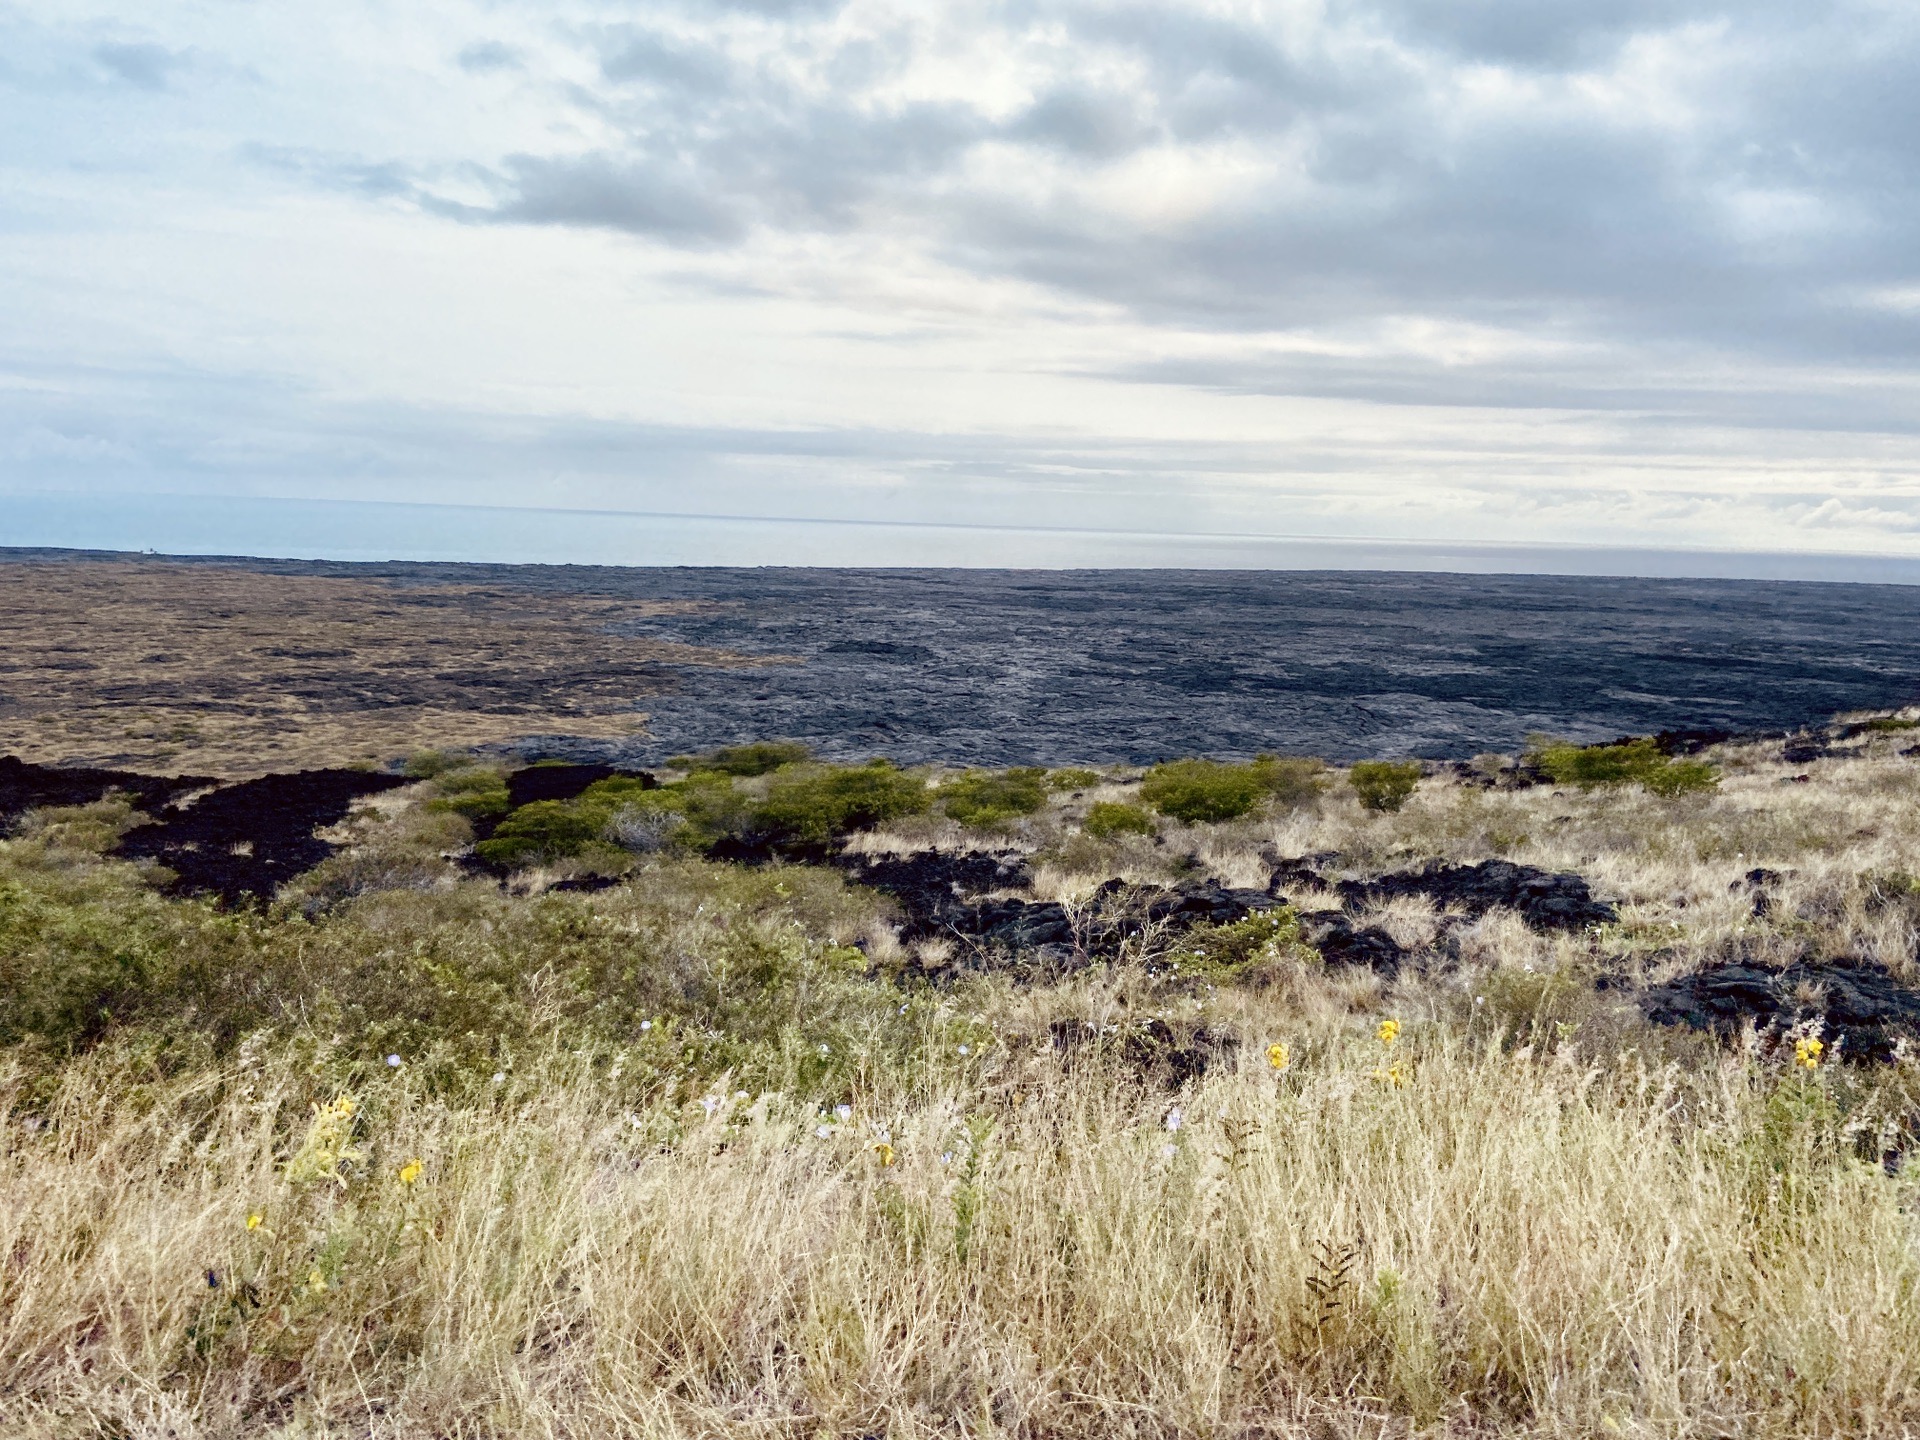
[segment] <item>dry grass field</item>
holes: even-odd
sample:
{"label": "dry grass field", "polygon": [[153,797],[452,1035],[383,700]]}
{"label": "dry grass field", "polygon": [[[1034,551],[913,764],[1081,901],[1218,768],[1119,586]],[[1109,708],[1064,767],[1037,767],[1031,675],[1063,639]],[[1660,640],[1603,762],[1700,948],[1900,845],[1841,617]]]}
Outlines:
{"label": "dry grass field", "polygon": [[208,773],[237,778],[281,770],[377,761],[423,746],[471,746],[532,735],[623,736],[644,731],[644,698],[673,683],[669,666],[743,664],[728,653],[608,633],[610,623],[687,608],[671,602],[528,593],[476,584],[405,585],[345,577],[274,574],[255,568],[152,560],[14,561],[0,564],[0,728],[6,748],[26,759]]}
{"label": "dry grass field", "polygon": [[[117,802],[28,816],[1,848],[0,1431],[41,1437],[1138,1436],[1889,1436],[1920,1431],[1920,1189],[1904,1158],[1920,1116],[1920,1074],[1903,1058],[1868,1064],[1819,1028],[1720,1037],[1648,1023],[1643,987],[1724,962],[1837,961],[1916,981],[1920,770],[1900,730],[1878,730],[1793,766],[1775,743],[1717,747],[1718,789],[1663,798],[1638,786],[1493,788],[1430,774],[1399,812],[1367,811],[1337,771],[1320,794],[1231,821],[1089,836],[1088,807],[1137,798],[1137,776],[1109,772],[983,830],[929,812],[856,835],[868,853],[985,846],[1027,855],[1038,893],[1080,906],[1108,878],[1263,883],[1276,856],[1355,876],[1495,857],[1586,876],[1618,920],[1559,932],[1401,896],[1353,915],[1406,947],[1398,973],[1331,964],[1294,941],[1212,969],[1193,958],[1194,936],[1142,929],[1115,955],[1043,975],[1009,954],[928,970],[964,944],[900,938],[899,910],[820,864],[726,865],[665,850],[557,861],[498,881],[459,863],[466,830],[445,777],[384,796],[341,827],[342,853],[262,912],[161,898],[138,867],[103,857],[128,816]],[[1288,894],[1303,917],[1340,903],[1329,889]],[[1776,871],[1764,908],[1746,877]],[[1205,1040],[1210,1064],[1168,1063]],[[573,891],[596,868],[620,883]]]}

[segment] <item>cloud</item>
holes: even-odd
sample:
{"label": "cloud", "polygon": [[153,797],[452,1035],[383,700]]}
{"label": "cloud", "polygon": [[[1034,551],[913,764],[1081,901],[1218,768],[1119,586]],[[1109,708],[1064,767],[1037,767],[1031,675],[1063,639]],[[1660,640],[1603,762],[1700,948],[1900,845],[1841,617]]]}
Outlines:
{"label": "cloud", "polygon": [[166,89],[172,76],[190,65],[190,56],[153,43],[103,42],[92,47],[92,58],[121,82],[139,89],[157,91]]}

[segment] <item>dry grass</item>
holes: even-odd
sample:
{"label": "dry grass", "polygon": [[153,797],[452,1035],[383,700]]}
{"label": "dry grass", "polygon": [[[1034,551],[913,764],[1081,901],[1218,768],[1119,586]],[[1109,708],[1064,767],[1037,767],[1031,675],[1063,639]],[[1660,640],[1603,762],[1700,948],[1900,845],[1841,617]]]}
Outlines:
{"label": "dry grass", "polygon": [[[713,1038],[761,1013],[742,991],[741,938],[794,957],[859,938],[885,967],[899,958],[872,905],[820,872],[649,861],[618,891],[517,900],[425,869],[448,837],[401,799],[355,820],[339,867],[369,891],[319,915],[265,920],[250,942],[406,992],[405,973],[462,973],[534,1008],[500,1081],[384,1064],[323,1017],[193,1061],[135,1029],[65,1062],[20,1050],[0,1078],[0,1431],[31,1436],[1216,1436],[1220,1435],[1873,1436],[1920,1433],[1920,1192],[1880,1160],[1920,1115],[1913,1068],[1799,1070],[1788,1057],[1653,1031],[1593,973],[1666,974],[1743,949],[1876,956],[1911,972],[1916,909],[1887,876],[1920,874],[1919,769],[1882,735],[1856,755],[1785,768],[1760,747],[1724,751],[1721,792],[1665,802],[1636,792],[1490,792],[1429,779],[1400,815],[1373,815],[1336,789],[1313,811],[1080,847],[1061,806],[998,840],[1038,854],[1045,889],[1069,897],[1101,853],[1144,878],[1193,864],[1234,883],[1264,877],[1262,854],[1344,853],[1357,871],[1493,855],[1582,872],[1623,905],[1618,927],[1542,936],[1501,912],[1452,928],[1457,960],[1396,981],[1289,960],[1248,986],[1172,981],[1128,965],[1034,986],[1005,973],[910,996],[877,979],[798,969],[797,1016],[834,1014],[834,1066],[809,1072],[815,1036],[762,1017],[753,1044],[647,1052],[578,1027],[581,976],[678,1017],[676,1036]],[[118,822],[91,809],[0,847],[0,861],[108,883],[85,838]],[[1239,1041],[1205,1078],[1174,1087],[1126,1046],[1148,1026]],[[1431,943],[1443,919],[1428,901],[1394,900],[1370,918],[1413,947]],[[315,1165],[313,1106],[353,1096],[351,1130]],[[876,851],[983,839],[920,820],[865,843]],[[1740,877],[1759,865],[1784,872],[1770,913],[1756,916]],[[1100,1037],[1080,1049],[1054,1047],[1061,1019]]]}
{"label": "dry grass", "polygon": [[408,585],[331,576],[277,575],[249,568],[128,560],[0,563],[0,701],[6,749],[32,761],[210,773],[233,779],[279,770],[390,759],[420,748],[472,746],[532,735],[621,736],[644,732],[643,698],[673,684],[670,666],[750,663],[729,653],[609,633],[617,621],[685,610],[691,603],[538,594],[482,585]]}

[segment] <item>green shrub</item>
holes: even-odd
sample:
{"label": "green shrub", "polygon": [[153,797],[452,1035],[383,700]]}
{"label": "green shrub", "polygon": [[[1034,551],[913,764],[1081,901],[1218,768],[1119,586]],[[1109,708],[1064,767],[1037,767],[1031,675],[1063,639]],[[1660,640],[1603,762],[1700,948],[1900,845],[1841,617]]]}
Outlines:
{"label": "green shrub", "polygon": [[1096,802],[1089,809],[1082,827],[1085,833],[1096,838],[1104,839],[1127,833],[1151,836],[1157,832],[1157,826],[1151,814],[1140,806],[1119,802]]}
{"label": "green shrub", "polygon": [[1264,755],[1247,764],[1231,764],[1202,759],[1189,759],[1163,763],[1150,770],[1141,785],[1140,798],[1162,814],[1188,823],[1217,822],[1242,817],[1270,798],[1291,809],[1307,802],[1320,793],[1322,767],[1319,761]]}
{"label": "green shrub", "polygon": [[496,769],[480,766],[469,766],[439,773],[434,778],[434,808],[463,815],[470,819],[505,815],[511,806],[504,776]]}
{"label": "green shrub", "polygon": [[1224,925],[1201,925],[1181,937],[1179,953],[1173,957],[1189,977],[1226,979],[1235,977],[1254,961],[1288,958],[1312,959],[1313,952],[1301,942],[1298,916],[1290,906],[1282,906]]}
{"label": "green shrub", "polygon": [[1562,743],[1548,743],[1538,746],[1529,757],[1557,783],[1571,784],[1584,789],[1607,788],[1636,783],[1657,794],[1667,797],[1712,790],[1718,786],[1718,769],[1703,761],[1675,761],[1663,754],[1652,739],[1642,738],[1613,744],[1581,747]]}
{"label": "green shrub", "polygon": [[535,801],[514,810],[496,829],[492,837],[474,846],[477,854],[491,864],[507,868],[519,868],[578,855],[600,839],[608,816],[597,807],[559,801]]}
{"label": "green shrub", "polygon": [[[614,843],[630,843],[637,837],[647,837],[648,843],[635,848],[652,848],[670,836],[675,847],[703,853],[725,838],[743,836],[753,828],[755,801],[736,786],[732,777],[719,771],[698,771],[681,781],[651,789],[642,788],[639,781],[618,776],[591,786],[581,797],[581,804],[597,808],[603,832],[611,828]],[[679,826],[660,824],[668,817],[678,818]]]}
{"label": "green shrub", "polygon": [[960,776],[943,784],[939,789],[938,798],[946,814],[963,825],[984,826],[1038,811],[1046,802],[1047,788],[1045,772],[1039,769],[1025,768],[998,773],[976,772]]}
{"label": "green shrub", "polygon": [[1083,768],[1063,768],[1051,772],[1047,777],[1047,784],[1051,789],[1065,791],[1082,790],[1100,783],[1101,777],[1098,772]]}
{"label": "green shrub", "polygon": [[1417,761],[1393,762],[1376,760],[1356,762],[1349,771],[1349,781],[1364,808],[1377,812],[1390,813],[1399,811],[1413,793],[1422,775],[1422,768]]}
{"label": "green shrub", "polygon": [[740,778],[755,777],[771,773],[785,766],[804,763],[812,753],[806,744],[790,741],[760,741],[716,749],[697,756],[674,757],[669,763],[693,771],[712,771]]}
{"label": "green shrub", "polygon": [[862,766],[789,768],[775,774],[765,800],[754,810],[753,823],[774,845],[801,851],[819,850],[836,836],[928,810],[932,802],[924,780],[901,771],[882,758]]}

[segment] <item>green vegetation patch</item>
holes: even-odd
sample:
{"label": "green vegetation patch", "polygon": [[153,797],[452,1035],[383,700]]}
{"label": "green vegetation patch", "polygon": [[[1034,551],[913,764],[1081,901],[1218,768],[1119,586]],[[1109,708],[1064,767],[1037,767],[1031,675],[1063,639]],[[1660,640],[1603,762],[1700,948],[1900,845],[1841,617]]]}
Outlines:
{"label": "green vegetation patch", "polygon": [[1201,759],[1180,760],[1153,766],[1141,784],[1141,799],[1160,813],[1189,824],[1218,822],[1243,817],[1270,800],[1285,808],[1297,808],[1312,801],[1322,790],[1324,766],[1317,760],[1263,755],[1244,765]]}
{"label": "green vegetation patch", "polygon": [[1141,806],[1120,802],[1107,801],[1094,803],[1089,809],[1082,827],[1086,834],[1101,839],[1108,839],[1123,834],[1154,835],[1158,827],[1151,813]]}
{"label": "green vegetation patch", "polygon": [[798,851],[818,850],[837,836],[929,810],[933,799],[923,778],[902,771],[885,759],[876,759],[862,766],[794,767],[774,775],[765,799],[754,812],[753,822],[775,846]]}
{"label": "green vegetation patch", "polygon": [[973,772],[952,779],[940,787],[938,797],[942,808],[949,817],[964,825],[987,826],[1038,811],[1047,801],[1048,781],[1044,769],[1022,768],[1000,772]]}
{"label": "green vegetation patch", "polygon": [[1642,738],[1613,744],[1581,747],[1562,743],[1549,743],[1535,749],[1530,758],[1557,783],[1574,785],[1587,790],[1638,784],[1654,794],[1671,797],[1714,790],[1720,781],[1717,768],[1704,761],[1674,759],[1663,754],[1652,739]]}
{"label": "green vegetation patch", "polygon": [[1364,808],[1375,812],[1390,813],[1398,812],[1412,795],[1422,775],[1422,768],[1417,761],[1395,762],[1374,760],[1354,763],[1349,772],[1349,781]]}
{"label": "green vegetation patch", "polygon": [[1243,978],[1256,962],[1271,963],[1288,960],[1313,961],[1318,955],[1301,940],[1298,914],[1289,906],[1281,906],[1229,924],[1198,926],[1181,938],[1180,950],[1174,957],[1185,977],[1201,979],[1222,980]]}
{"label": "green vegetation patch", "polygon": [[1084,790],[1100,783],[1102,777],[1094,770],[1082,768],[1061,768],[1047,774],[1047,784],[1049,788],[1062,791]]}

